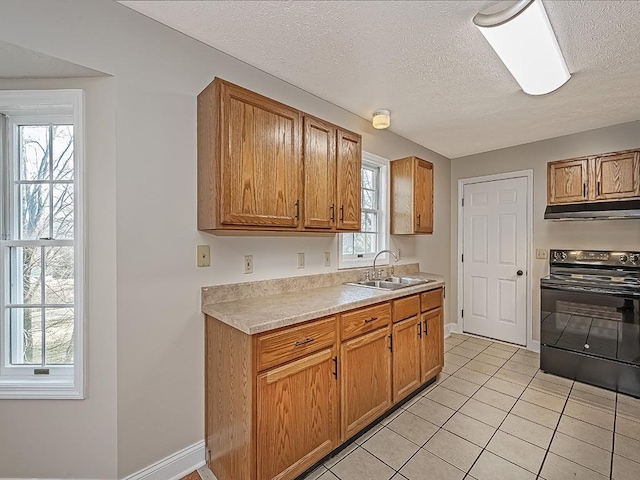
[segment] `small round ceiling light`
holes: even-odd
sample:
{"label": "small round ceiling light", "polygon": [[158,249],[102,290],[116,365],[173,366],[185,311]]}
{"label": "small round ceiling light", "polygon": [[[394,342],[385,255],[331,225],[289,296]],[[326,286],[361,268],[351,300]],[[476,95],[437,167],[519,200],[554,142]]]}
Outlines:
{"label": "small round ceiling light", "polygon": [[387,129],[390,125],[390,111],[382,109],[374,112],[373,117],[372,124],[374,128],[379,129]]}

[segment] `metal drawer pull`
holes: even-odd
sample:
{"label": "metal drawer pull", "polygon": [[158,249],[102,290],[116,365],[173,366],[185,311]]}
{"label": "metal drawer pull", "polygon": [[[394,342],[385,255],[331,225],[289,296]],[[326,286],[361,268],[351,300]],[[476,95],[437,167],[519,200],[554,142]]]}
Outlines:
{"label": "metal drawer pull", "polygon": [[370,323],[378,319],[378,317],[372,317],[369,319],[365,319],[364,322],[365,324]]}
{"label": "metal drawer pull", "polygon": [[295,342],[295,346],[301,346],[309,343],[315,340],[311,337],[308,337],[304,339],[304,340]]}

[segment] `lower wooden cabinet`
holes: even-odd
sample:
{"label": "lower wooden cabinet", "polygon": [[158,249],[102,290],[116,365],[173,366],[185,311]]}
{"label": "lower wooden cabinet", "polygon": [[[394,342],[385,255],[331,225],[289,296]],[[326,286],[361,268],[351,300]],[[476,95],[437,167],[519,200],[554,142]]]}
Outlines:
{"label": "lower wooden cabinet", "polygon": [[391,406],[391,344],[390,329],[386,327],[358,337],[343,343],[341,347],[341,414],[342,422],[341,437],[343,441],[352,436],[379,416]]}
{"label": "lower wooden cabinet", "polygon": [[338,445],[338,396],[335,348],[329,348],[295,361],[259,374],[257,381],[256,417],[257,437],[256,451],[257,455],[258,480],[293,478],[315,463],[319,459],[331,452]]}
{"label": "lower wooden cabinet", "polygon": [[416,315],[393,325],[392,329],[393,341],[393,373],[392,377],[393,389],[393,402],[395,403],[408,395],[415,390],[422,384],[421,369],[421,358],[422,326],[419,315]]}
{"label": "lower wooden cabinet", "polygon": [[421,363],[422,381],[425,382],[439,373],[442,369],[444,363],[443,342],[442,308],[438,308],[422,314],[422,327],[423,331],[421,349]]}
{"label": "lower wooden cabinet", "polygon": [[337,315],[251,336],[211,317],[206,316],[205,415],[205,433],[208,466],[219,480],[292,480],[347,440],[352,437],[441,371],[443,364],[442,288],[420,295],[414,295],[347,312]]}

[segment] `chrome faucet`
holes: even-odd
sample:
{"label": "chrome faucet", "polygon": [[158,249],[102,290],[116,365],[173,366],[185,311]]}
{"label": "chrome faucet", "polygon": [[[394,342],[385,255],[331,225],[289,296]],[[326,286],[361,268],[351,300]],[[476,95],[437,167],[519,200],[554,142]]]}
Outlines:
{"label": "chrome faucet", "polygon": [[[377,274],[379,279],[380,278],[382,273],[382,270],[379,272],[376,271],[376,263],[377,259],[381,254],[385,253],[389,253],[394,257],[396,262],[398,262],[398,258],[396,254],[390,250],[380,250],[382,251],[378,252],[374,258],[373,263],[373,278],[371,279],[375,280]],[[392,268],[393,270],[393,265]]]}

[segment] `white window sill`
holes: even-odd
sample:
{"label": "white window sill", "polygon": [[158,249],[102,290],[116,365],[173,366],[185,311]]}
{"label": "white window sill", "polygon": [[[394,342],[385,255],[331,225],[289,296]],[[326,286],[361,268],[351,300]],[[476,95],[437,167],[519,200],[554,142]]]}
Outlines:
{"label": "white window sill", "polygon": [[0,399],[83,399],[85,395],[75,386],[73,378],[41,379],[33,379],[4,378],[0,380]]}

